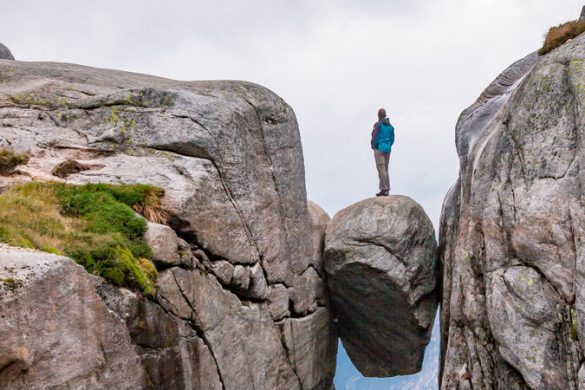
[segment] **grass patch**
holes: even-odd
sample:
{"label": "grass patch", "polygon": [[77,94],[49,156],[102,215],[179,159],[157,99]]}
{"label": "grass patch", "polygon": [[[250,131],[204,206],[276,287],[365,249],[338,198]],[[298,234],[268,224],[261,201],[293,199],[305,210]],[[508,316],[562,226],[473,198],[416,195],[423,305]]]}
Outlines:
{"label": "grass patch", "polygon": [[543,55],[562,45],[570,39],[573,39],[585,31],[585,20],[578,20],[576,21],[572,21],[550,28],[546,36],[542,48],[537,52],[541,55]]}
{"label": "grass patch", "polygon": [[146,221],[136,216],[134,209],[146,209],[156,199],[158,203],[163,190],[147,185],[120,185],[90,184],[78,186],[61,183],[43,183],[33,182],[11,188],[0,196],[0,241],[11,245],[37,249],[47,252],[66,255],[82,265],[89,272],[103,277],[114,285],[136,288],[148,295],[154,294],[158,275],[156,269],[150,260],[152,253],[143,238],[146,227]]}
{"label": "grass patch", "polygon": [[25,153],[18,153],[9,149],[4,148],[0,148],[0,175],[10,175],[18,165],[25,164],[29,161],[29,155]]}
{"label": "grass patch", "polygon": [[0,280],[7,288],[11,290],[15,290],[23,286],[23,282],[17,279],[10,277],[9,278],[1,279]]}

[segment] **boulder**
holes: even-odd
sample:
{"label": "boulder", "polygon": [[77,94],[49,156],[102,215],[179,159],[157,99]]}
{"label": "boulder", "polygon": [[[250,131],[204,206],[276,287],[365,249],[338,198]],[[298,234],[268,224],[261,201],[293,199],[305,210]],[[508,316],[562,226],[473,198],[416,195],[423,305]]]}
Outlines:
{"label": "boulder", "polygon": [[429,341],[438,302],[438,271],[437,246],[433,226],[422,207],[408,197],[395,195],[387,197],[367,199],[345,208],[334,216],[327,229],[325,244],[325,267],[339,335],[350,358],[361,373],[366,376],[383,377],[410,374],[420,371],[425,348]]}
{"label": "boulder", "polygon": [[0,44],[0,60],[4,59],[7,60],[15,60],[14,56],[12,54],[8,48],[1,43]]}
{"label": "boulder", "polygon": [[[334,355],[328,356],[322,372],[310,372],[312,379],[295,374],[296,363],[283,341],[279,322],[289,318],[322,321],[314,313],[319,305],[327,312],[319,257],[315,255],[304,180],[304,166],[300,137],[294,112],[282,99],[267,89],[251,83],[226,81],[188,82],[70,64],[0,61],[0,146],[27,153],[31,157],[10,176],[0,176],[0,188],[32,180],[74,183],[144,183],[165,189],[161,205],[165,221],[151,221],[147,234],[160,275],[160,294],[152,299],[112,299],[114,292],[103,295],[111,310],[125,320],[145,370],[156,388],[190,387],[215,388],[219,382],[227,388],[303,388],[303,383],[319,383],[318,388],[329,388],[333,380]],[[142,337],[148,334],[164,334],[164,347]],[[312,353],[335,350],[329,344],[335,337],[322,339],[327,347],[306,349]],[[210,374],[201,380],[194,375],[202,369]],[[321,322],[307,329],[321,329]],[[290,343],[305,341],[295,336]]]}
{"label": "boulder", "polygon": [[575,389],[582,378],[580,372],[585,343],[585,206],[583,192],[585,185],[584,157],[585,85],[585,35],[581,35],[544,56],[530,55],[514,64],[497,77],[474,104],[462,113],[456,128],[457,148],[460,160],[460,178],[444,200],[441,226],[441,258],[444,267],[442,309],[442,371],[441,385],[442,389],[461,388]]}
{"label": "boulder", "polygon": [[179,238],[173,229],[168,226],[156,223],[148,222],[144,238],[146,242],[152,250],[153,256],[153,261],[159,266],[165,267],[182,264],[189,265],[191,258],[191,252],[188,244],[183,240]]}
{"label": "boulder", "polygon": [[96,291],[101,279],[86,273],[83,268],[67,258],[49,254],[0,245],[0,389],[81,388],[105,388],[128,389],[143,388],[150,384],[133,345],[127,328],[106,306]]}

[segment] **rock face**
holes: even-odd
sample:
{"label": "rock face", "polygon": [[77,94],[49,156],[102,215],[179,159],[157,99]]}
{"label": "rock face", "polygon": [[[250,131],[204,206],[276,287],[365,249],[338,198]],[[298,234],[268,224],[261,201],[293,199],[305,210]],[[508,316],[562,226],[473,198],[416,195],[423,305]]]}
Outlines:
{"label": "rock face", "polygon": [[129,333],[124,325],[106,306],[95,290],[101,280],[86,273],[84,269],[69,259],[49,254],[8,247],[0,245],[0,389],[84,388],[95,388],[98,384],[102,387],[121,389],[132,389],[144,387],[148,380],[138,355],[134,350]]}
{"label": "rock face", "polygon": [[585,212],[585,171],[582,167],[585,155],[585,36],[581,35],[543,57],[531,55],[514,64],[497,78],[471,107],[463,112],[457,125],[457,147],[461,165],[459,180],[448,194],[443,207],[440,250],[444,269],[442,311],[442,388],[488,388],[577,389],[582,379],[585,338]]}
{"label": "rock face", "polygon": [[15,60],[15,59],[10,51],[7,47],[0,43],[0,60],[2,59],[11,60]]}
{"label": "rock face", "polygon": [[327,229],[325,247],[325,266],[340,338],[352,361],[363,375],[381,377],[416,373],[421,369],[424,351],[429,340],[438,302],[438,271],[437,246],[433,226],[421,206],[406,196],[391,196],[361,201],[339,212],[330,223]]}
{"label": "rock face", "polygon": [[54,180],[72,183],[146,183],[165,189],[162,207],[167,215],[166,226],[150,224],[147,239],[153,247],[160,278],[160,292],[155,300],[146,300],[123,290],[100,288],[100,294],[111,310],[124,320],[152,385],[156,388],[213,388],[240,389],[282,388],[329,389],[335,370],[336,339],[324,294],[320,255],[314,253],[312,225],[307,206],[302,150],[294,112],[282,99],[260,86],[243,82],[181,82],[143,75],[64,64],[0,62],[0,146],[31,155],[28,163],[9,176],[0,176],[0,188],[31,180]]}

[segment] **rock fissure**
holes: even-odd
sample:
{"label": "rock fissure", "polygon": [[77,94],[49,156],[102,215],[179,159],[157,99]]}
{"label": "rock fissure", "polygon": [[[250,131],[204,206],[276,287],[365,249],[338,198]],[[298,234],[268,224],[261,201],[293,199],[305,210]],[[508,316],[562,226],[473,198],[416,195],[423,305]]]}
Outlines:
{"label": "rock fissure", "polygon": [[[198,326],[191,316],[189,320],[190,325],[196,332],[198,336],[205,344],[209,350],[212,358],[217,368],[218,376],[222,386],[222,389],[226,390],[224,379],[223,380],[222,368],[218,361],[213,347],[209,341],[206,337],[204,330]],[[186,295],[181,286],[174,273],[173,274],[173,278],[184,300],[191,309],[193,313],[197,313],[197,309],[193,307],[189,299]],[[222,318],[216,326],[224,320]]]}
{"label": "rock fissure", "polygon": [[[279,202],[278,215],[280,222],[283,227],[286,234],[284,236],[286,248],[290,248],[290,244],[288,240],[288,227],[284,217],[283,202],[273,167],[274,165],[270,154],[268,149],[264,132],[265,130],[263,124],[262,118],[258,111],[257,107],[248,99],[244,98],[244,99],[252,109],[255,113],[259,128],[259,132],[264,153],[269,164],[270,168],[270,173],[276,194],[278,198]],[[268,275],[266,275],[268,280],[269,280]]]}

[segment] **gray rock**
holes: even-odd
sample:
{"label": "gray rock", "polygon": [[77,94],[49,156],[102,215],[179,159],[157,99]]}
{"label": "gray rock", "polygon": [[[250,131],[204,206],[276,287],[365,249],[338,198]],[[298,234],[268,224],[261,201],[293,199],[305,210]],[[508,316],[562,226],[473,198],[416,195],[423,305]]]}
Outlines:
{"label": "gray rock", "polygon": [[267,284],[262,268],[259,264],[257,264],[250,268],[250,282],[248,290],[246,293],[246,296],[257,300],[265,300],[267,295]]}
{"label": "gray rock", "polygon": [[459,181],[446,198],[443,209],[441,233],[441,254],[444,270],[442,313],[442,388],[493,388],[578,389],[585,336],[585,256],[585,206],[583,193],[585,174],[582,168],[585,152],[583,119],[585,114],[582,104],[585,99],[585,36],[581,35],[542,57],[531,55],[514,64],[500,75],[471,107],[463,112],[456,127],[457,148],[461,163]]}
{"label": "gray rock", "polygon": [[181,261],[181,256],[179,252],[179,239],[175,231],[168,226],[154,223],[148,222],[146,231],[144,237],[145,240],[152,250],[153,254],[153,261],[158,264],[165,266],[179,265]]}
{"label": "gray rock", "polygon": [[325,265],[332,302],[337,321],[339,335],[352,361],[363,375],[382,377],[420,372],[425,347],[430,340],[431,330],[438,304],[437,287],[438,272],[437,249],[433,226],[421,206],[409,198],[402,196],[391,196],[361,201],[339,212],[329,224],[326,235],[325,250]]}
{"label": "gray rock", "polygon": [[[301,388],[306,378],[296,377],[293,368],[296,363],[288,358],[273,315],[281,321],[288,316],[305,318],[322,299],[322,280],[307,270],[320,268],[315,256],[304,181],[304,166],[298,126],[292,109],[271,91],[252,83],[227,81],[207,82],[183,82],[124,72],[98,69],[70,64],[3,62],[0,66],[2,77],[0,85],[0,144],[30,155],[29,163],[18,167],[17,175],[0,178],[0,188],[31,180],[58,180],[73,184],[94,183],[141,183],[155,185],[165,190],[162,205],[168,224],[182,240],[177,240],[167,228],[155,246],[160,274],[160,293],[155,303],[133,299],[127,313],[145,313],[148,319],[146,333],[168,331],[167,348],[150,347],[140,350],[142,363],[155,386],[217,385],[214,374],[197,383],[193,373],[211,366],[211,354],[220,380],[226,388]],[[284,286],[294,292],[298,283],[315,290],[295,294],[295,303],[282,310],[283,296],[277,304],[268,304],[270,286]],[[61,178],[52,175],[53,168],[66,160],[73,160],[87,169],[69,172]],[[217,300],[203,303],[191,296],[193,292]],[[321,388],[330,388],[333,375],[323,374],[330,382],[320,384]],[[185,362],[191,349],[198,359]],[[132,330],[140,316],[125,325]],[[138,331],[133,340],[141,340]],[[157,365],[174,369],[156,369]],[[307,321],[319,320],[311,315]]]}
{"label": "gray rock", "polygon": [[288,290],[283,284],[279,284],[268,286],[267,301],[270,312],[272,316],[273,320],[278,321],[284,318],[290,316],[289,306],[290,302],[290,295]]}
{"label": "gray rock", "polygon": [[211,268],[212,272],[224,286],[230,286],[234,272],[235,266],[229,262],[224,260],[219,260],[211,263]]}
{"label": "gray rock", "polygon": [[294,287],[290,289],[291,291],[291,300],[293,304],[293,312],[305,315],[314,312],[317,307],[318,299],[323,295],[324,285],[317,272],[310,266],[301,276],[296,279]]}
{"label": "gray rock", "polygon": [[308,209],[312,227],[313,257],[312,265],[320,272],[322,272],[323,263],[322,258],[324,249],[325,235],[327,226],[330,220],[330,216],[322,208],[312,201],[308,200]]}
{"label": "gray rock", "polygon": [[188,270],[173,268],[164,272],[160,293],[161,297],[183,318],[189,318],[199,334],[203,334],[206,342],[216,361],[222,381],[226,388],[234,389],[247,388],[299,388],[299,380],[295,374],[280,340],[279,332],[271,317],[267,306],[263,304],[242,305],[237,296],[223,289],[219,283],[199,270]]}
{"label": "gray rock", "polygon": [[330,378],[334,376],[336,367],[337,339],[331,323],[332,319],[328,310],[320,308],[311,315],[303,318],[289,318],[280,323],[281,334],[290,360],[294,363],[295,371],[299,378],[303,389],[326,389],[330,382]]}
{"label": "gray rock", "polygon": [[4,82],[0,86],[0,122],[3,126],[0,144],[10,144],[12,149],[29,152],[31,158],[27,165],[19,168],[20,176],[0,178],[0,188],[24,179],[55,180],[50,171],[58,164],[70,159],[91,168],[65,177],[67,182],[145,183],[159,186],[165,190],[162,208],[169,214],[169,225],[191,244],[199,246],[211,256],[242,265],[260,262],[269,284],[280,283],[289,286],[315,262],[304,180],[304,167],[298,127],[292,109],[275,94],[257,85],[243,82],[183,82],[124,72],[91,68],[68,64],[14,62],[9,65],[0,64]]}
{"label": "gray rock", "polygon": [[245,266],[239,265],[235,265],[234,272],[231,281],[231,285],[238,290],[242,292],[246,292],[250,285],[250,274],[251,276],[250,268]]}
{"label": "gray rock", "polygon": [[128,330],[124,325],[106,306],[95,291],[100,279],[88,274],[70,259],[53,255],[0,245],[0,371],[0,389],[81,388],[108,388],[131,389],[142,388],[149,382],[132,344]]}
{"label": "gray rock", "polygon": [[[564,355],[562,349],[549,347],[563,342],[561,336],[553,331],[562,327],[564,313],[560,310],[562,302],[555,295],[554,289],[544,281],[540,274],[531,267],[517,266],[497,270],[489,274],[486,295],[486,303],[488,318],[499,352],[504,359],[520,372],[529,387],[534,389],[539,388],[545,389],[564,388],[568,382],[564,365]],[[500,324],[514,323],[513,332]]]}
{"label": "gray rock", "polygon": [[99,287],[100,295],[110,309],[125,321],[142,362],[150,381],[150,387],[161,389],[222,389],[217,366],[209,348],[188,322],[167,312],[159,305],[125,289],[120,289],[104,284]]}
{"label": "gray rock", "polygon": [[15,60],[15,58],[7,47],[0,43],[0,61],[1,59],[10,60]]}

